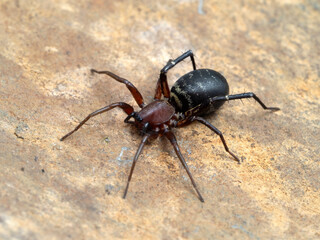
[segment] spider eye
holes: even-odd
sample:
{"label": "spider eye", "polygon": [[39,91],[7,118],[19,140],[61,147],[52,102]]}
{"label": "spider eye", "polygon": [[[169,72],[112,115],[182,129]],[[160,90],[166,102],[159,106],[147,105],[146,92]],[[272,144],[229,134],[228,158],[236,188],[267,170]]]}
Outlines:
{"label": "spider eye", "polygon": [[136,113],[135,113],[133,117],[139,122],[142,122],[142,119],[140,115]]}

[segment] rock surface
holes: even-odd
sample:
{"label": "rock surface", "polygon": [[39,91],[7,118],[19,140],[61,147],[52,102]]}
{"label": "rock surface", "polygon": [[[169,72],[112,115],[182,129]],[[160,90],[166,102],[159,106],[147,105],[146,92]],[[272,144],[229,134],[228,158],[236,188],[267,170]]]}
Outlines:
{"label": "rock surface", "polygon": [[[320,4],[317,0],[269,1],[203,1],[184,0],[164,1],[104,1],[100,0],[60,1],[5,1],[0,3],[0,198],[0,239],[320,239],[320,233],[320,147],[320,60]],[[109,70],[131,81],[141,91],[147,103],[152,100],[159,71],[169,59],[176,57],[188,49],[194,50],[198,68],[211,68],[220,72],[228,79],[231,93],[253,91],[269,106],[278,106],[282,110],[274,113],[264,111],[254,100],[230,101],[216,114],[205,118],[222,131],[230,149],[244,160],[240,166],[226,153],[219,138],[204,126],[196,123],[175,131],[179,144],[194,177],[205,199],[205,204],[199,201],[186,174],[168,141],[159,139],[147,145],[137,164],[127,198],[122,198],[132,160],[141,138],[134,128],[123,123],[126,114],[117,109],[91,119],[83,128],[62,143],[58,139],[74,128],[76,124],[93,111],[114,102],[123,101],[138,107],[125,87],[105,76],[90,75],[90,68]],[[180,76],[191,70],[191,62],[186,60],[168,73],[170,86]]]}

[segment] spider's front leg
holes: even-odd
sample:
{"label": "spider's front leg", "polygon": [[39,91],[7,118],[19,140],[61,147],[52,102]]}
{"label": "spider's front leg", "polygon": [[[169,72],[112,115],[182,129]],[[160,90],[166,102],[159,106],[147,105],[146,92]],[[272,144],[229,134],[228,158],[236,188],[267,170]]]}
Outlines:
{"label": "spider's front leg", "polygon": [[124,112],[128,115],[131,115],[134,111],[133,107],[126,103],[122,102],[117,102],[119,103],[114,103],[100,109],[95,111],[90,114],[75,127],[76,128],[61,138],[60,141],[62,141],[68,137],[76,131],[91,118],[102,113],[110,110],[116,107],[122,108]]}
{"label": "spider's front leg", "polygon": [[91,69],[91,73],[104,74],[105,74],[111,77],[117,81],[126,85],[126,86],[129,90],[137,103],[138,104],[140,108],[143,108],[145,106],[143,98],[141,94],[137,88],[129,81],[126,79],[120,77],[113,73],[109,71],[98,71],[94,69]]}
{"label": "spider's front leg", "polygon": [[193,68],[193,70],[196,70],[196,66],[193,53],[191,50],[188,50],[188,51],[184,53],[180,56],[174,60],[169,60],[165,66],[164,66],[160,72],[160,76],[157,83],[155,97],[154,95],[154,99],[160,99],[162,94],[163,94],[164,97],[169,99],[170,97],[170,91],[167,80],[167,72],[177,64],[182,61],[188,57],[190,57],[192,62]]}
{"label": "spider's front leg", "polygon": [[172,145],[179,159],[186,171],[190,179],[192,184],[198,195],[200,201],[203,202],[204,202],[204,200],[193,178],[186,162],[181,152],[174,134],[170,131],[168,131],[164,133],[164,134],[170,142]]}
{"label": "spider's front leg", "polygon": [[143,137],[143,138],[135,155],[133,160],[130,172],[128,178],[126,187],[124,193],[123,197],[125,200],[128,190],[129,186],[132,176],[135,166],[136,163],[140,154],[141,154],[142,150],[144,147],[147,141],[150,137],[152,135],[148,134],[145,134]]}

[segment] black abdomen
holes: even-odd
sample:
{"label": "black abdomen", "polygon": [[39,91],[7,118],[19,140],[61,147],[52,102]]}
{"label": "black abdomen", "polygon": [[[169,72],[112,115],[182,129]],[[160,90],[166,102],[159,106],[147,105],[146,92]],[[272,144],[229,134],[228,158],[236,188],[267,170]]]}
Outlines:
{"label": "black abdomen", "polygon": [[[175,108],[178,112],[185,112],[192,108],[193,108],[200,104],[206,102],[210,98],[217,96],[224,96],[229,94],[229,88],[228,84],[226,80],[220,73],[213,70],[207,69],[199,69],[190,72],[186,74],[179,79],[175,83],[171,89],[171,95],[170,102]],[[212,112],[219,108],[225,101],[218,101],[206,107],[199,113],[200,115]]]}

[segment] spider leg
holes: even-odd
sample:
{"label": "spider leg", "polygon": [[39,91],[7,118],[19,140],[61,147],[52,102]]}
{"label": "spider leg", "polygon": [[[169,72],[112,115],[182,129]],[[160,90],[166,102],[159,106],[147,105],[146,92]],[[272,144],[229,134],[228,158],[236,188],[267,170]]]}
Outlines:
{"label": "spider leg", "polygon": [[263,109],[267,110],[276,111],[280,110],[280,108],[276,107],[268,107],[252,92],[246,92],[248,93],[234,94],[235,95],[218,96],[211,99],[213,101],[220,101],[220,100],[224,101],[240,99],[245,98],[252,98],[256,101],[261,105]]}
{"label": "spider leg", "polygon": [[191,118],[190,121],[191,122],[195,121],[195,120],[203,124],[216,133],[220,138],[223,144],[225,149],[239,164],[241,163],[240,159],[231,152],[228,147],[224,138],[223,134],[215,127],[210,123],[203,118],[201,117],[195,116]]}
{"label": "spider leg", "polygon": [[124,112],[125,112],[129,115],[133,113],[134,110],[133,107],[132,107],[126,103],[122,102],[117,102],[119,103],[114,103],[100,109],[95,111],[90,114],[75,127],[76,128],[61,138],[60,141],[62,141],[68,137],[76,131],[86,122],[90,119],[90,118],[102,113],[110,110],[116,107],[118,107],[122,108]]}
{"label": "spider leg", "polygon": [[168,131],[163,134],[166,136],[173,146],[174,149],[178,157],[186,171],[192,183],[192,184],[196,191],[198,195],[201,202],[204,202],[204,200],[200,193],[194,180],[191,174],[183,156],[181,153],[174,134],[170,131]]}
{"label": "spider leg", "polygon": [[252,98],[256,101],[261,105],[263,109],[267,110],[276,111],[280,110],[280,108],[276,107],[268,107],[252,92],[249,92],[245,93],[231,95],[221,96],[216,96],[208,99],[204,102],[190,109],[183,114],[187,117],[181,122],[189,121],[188,118],[198,114],[198,115],[201,114],[201,111],[211,105],[216,101],[225,101],[241,99],[246,98]]}
{"label": "spider leg", "polygon": [[142,108],[145,106],[143,98],[141,94],[135,86],[129,81],[125,79],[120,77],[109,71],[98,71],[94,69],[91,69],[91,73],[104,74],[105,74],[111,77],[117,81],[126,85],[126,86],[129,90],[137,103],[141,109]]}
{"label": "spider leg", "polygon": [[170,92],[167,80],[167,75],[166,77],[167,72],[177,64],[182,61],[188,57],[190,57],[192,62],[193,68],[193,70],[196,70],[196,66],[193,53],[191,50],[188,50],[188,51],[184,53],[180,56],[174,60],[169,60],[167,63],[160,72],[160,76],[157,83],[155,97],[154,95],[154,99],[159,99],[161,98],[161,94],[163,94],[165,98],[170,98]]}
{"label": "spider leg", "polygon": [[143,138],[135,155],[133,161],[130,172],[127,183],[123,197],[124,198],[126,198],[127,192],[128,192],[129,184],[131,180],[135,165],[142,150],[146,142],[151,135],[147,134],[143,136]]}

